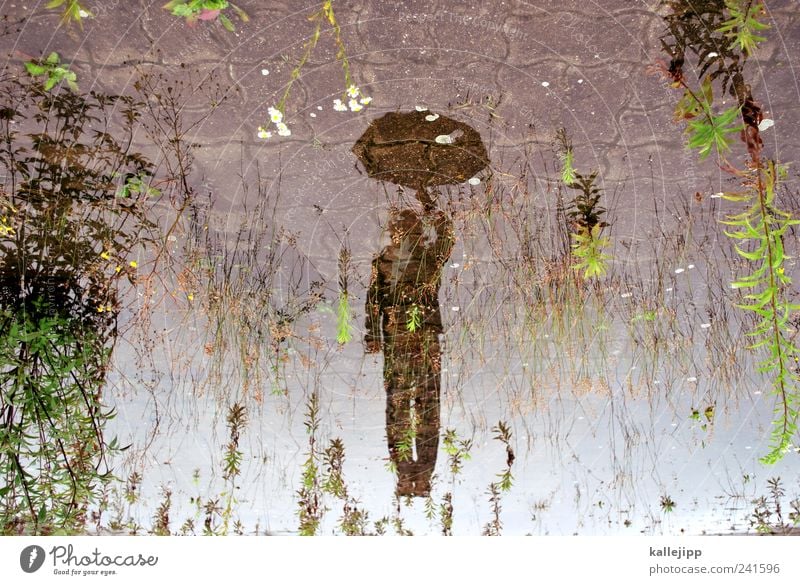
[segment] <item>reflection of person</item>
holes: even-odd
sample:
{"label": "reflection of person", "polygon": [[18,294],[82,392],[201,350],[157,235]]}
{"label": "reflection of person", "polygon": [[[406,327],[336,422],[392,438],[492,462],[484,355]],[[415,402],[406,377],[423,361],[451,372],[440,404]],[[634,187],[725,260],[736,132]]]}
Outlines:
{"label": "reflection of person", "polygon": [[[392,240],[373,261],[371,278],[366,305],[366,328],[365,343],[367,352],[384,352],[384,382],[387,395],[386,420],[390,459],[396,467],[398,478],[397,494],[401,496],[428,496],[438,448],[441,352],[439,337],[443,330],[438,300],[441,272],[451,253],[454,242],[453,221],[440,210],[421,216],[411,209],[394,210],[387,226]],[[435,240],[429,241],[426,235],[426,224],[435,230]]]}

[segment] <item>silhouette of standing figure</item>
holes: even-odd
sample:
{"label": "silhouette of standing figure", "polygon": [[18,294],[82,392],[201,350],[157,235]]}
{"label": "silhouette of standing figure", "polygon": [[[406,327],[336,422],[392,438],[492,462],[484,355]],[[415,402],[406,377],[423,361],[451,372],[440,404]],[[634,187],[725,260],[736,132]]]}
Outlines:
{"label": "silhouette of standing figure", "polygon": [[[441,350],[439,337],[443,330],[438,298],[442,270],[450,255],[454,244],[453,221],[441,210],[427,212],[421,217],[412,208],[391,211],[388,228],[392,241],[374,258],[366,304],[365,343],[367,353],[384,352],[384,381],[386,392],[386,428],[390,458],[397,471],[398,482],[396,493],[400,496],[426,496],[430,494],[431,478],[436,463],[440,422],[440,386]],[[435,240],[428,237],[431,231],[435,232]]]}

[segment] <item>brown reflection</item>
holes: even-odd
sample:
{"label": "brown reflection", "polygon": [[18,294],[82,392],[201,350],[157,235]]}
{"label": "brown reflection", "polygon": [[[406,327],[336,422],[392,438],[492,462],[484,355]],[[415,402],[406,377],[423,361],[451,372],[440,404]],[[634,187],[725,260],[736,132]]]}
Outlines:
{"label": "brown reflection", "polygon": [[440,385],[441,349],[439,336],[443,331],[438,298],[442,270],[450,255],[454,244],[453,222],[441,209],[420,215],[410,208],[391,211],[388,228],[392,241],[373,259],[370,284],[366,304],[365,343],[367,352],[384,352],[384,383],[386,391],[386,426],[390,459],[397,471],[397,494],[401,496],[426,496],[430,493],[432,476],[436,463],[440,422]]}

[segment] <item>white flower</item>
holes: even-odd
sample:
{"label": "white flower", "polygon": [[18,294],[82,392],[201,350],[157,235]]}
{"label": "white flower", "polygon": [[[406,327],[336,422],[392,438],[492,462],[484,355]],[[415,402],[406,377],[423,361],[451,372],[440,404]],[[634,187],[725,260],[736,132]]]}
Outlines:
{"label": "white flower", "polygon": [[360,93],[360,89],[354,85],[352,85],[347,88],[347,95],[351,98],[356,98],[358,97]]}
{"label": "white flower", "polygon": [[333,109],[336,111],[347,111],[347,106],[343,103],[341,99],[335,99],[333,103]]}
{"label": "white flower", "polygon": [[479,185],[481,181],[480,178],[476,177],[473,177],[469,179],[468,182],[470,185],[475,186]]}
{"label": "white flower", "polygon": [[261,70],[261,74],[264,76],[270,75],[269,74],[269,70],[265,68]]}
{"label": "white flower", "polygon": [[418,105],[416,106],[415,107],[416,111],[421,112],[427,111],[428,110],[427,106]]}
{"label": "white flower", "polygon": [[550,83],[546,81],[542,81],[544,82],[541,82],[541,85],[546,88],[547,87],[549,87]]}
{"label": "white flower", "polygon": [[441,144],[452,144],[453,140],[451,136],[449,135],[440,135],[435,137],[435,142]]}
{"label": "white flower", "polygon": [[364,105],[368,105],[372,101],[372,97],[367,96],[360,98],[360,103]]}
{"label": "white flower", "polygon": [[92,15],[90,13],[85,10],[81,9],[79,11],[79,16],[82,18],[88,18]]}
{"label": "white flower", "polygon": [[258,130],[257,137],[261,139],[267,139],[271,138],[272,134],[268,131],[262,127],[259,127]]}
{"label": "white flower", "polygon": [[430,114],[425,117],[425,120],[430,122],[434,121],[439,118],[439,115],[437,114]]}
{"label": "white flower", "polygon": [[363,109],[363,106],[355,99],[350,99],[348,104],[351,111],[356,112],[357,112]]}
{"label": "white flower", "polygon": [[279,136],[290,136],[291,132],[285,123],[281,122],[277,123],[278,133]]}
{"label": "white flower", "polygon": [[273,107],[269,107],[268,112],[270,116],[271,121],[276,124],[280,124],[283,119],[283,115],[281,111]]}

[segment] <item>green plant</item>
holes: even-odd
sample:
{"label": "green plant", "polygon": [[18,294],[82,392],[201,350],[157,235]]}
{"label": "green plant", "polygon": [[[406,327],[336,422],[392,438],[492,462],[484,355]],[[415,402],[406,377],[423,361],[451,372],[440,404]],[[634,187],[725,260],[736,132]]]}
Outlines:
{"label": "green plant", "polygon": [[488,490],[490,504],[492,507],[492,520],[484,526],[483,534],[489,536],[500,536],[502,529],[502,524],[500,518],[502,492],[509,492],[513,484],[512,466],[515,460],[515,454],[511,445],[512,434],[509,428],[503,421],[499,421],[497,425],[491,429],[495,434],[494,439],[500,442],[504,445],[506,452],[506,465],[503,471],[498,475],[499,481],[490,483]]}
{"label": "green plant", "polygon": [[[5,78],[0,86],[4,106],[0,111],[0,171],[7,178],[0,192],[0,206],[10,228],[4,230],[0,260],[0,465],[3,532],[37,533],[76,532],[85,528],[87,510],[102,497],[111,478],[108,456],[120,449],[115,440],[107,441],[103,430],[115,413],[106,406],[102,392],[116,335],[117,287],[120,279],[136,277],[127,270],[114,268],[135,247],[146,241],[151,224],[144,217],[144,197],[136,193],[123,200],[116,197],[120,175],[150,176],[151,165],[143,156],[130,150],[137,105],[132,98],[95,93],[84,96],[73,92],[48,92],[46,84],[34,78]],[[117,114],[121,119],[116,137],[105,131]]]}
{"label": "green plant", "polygon": [[368,516],[367,512],[360,508],[357,501],[349,495],[346,483],[343,474],[343,469],[345,454],[343,442],[338,437],[330,441],[329,445],[322,454],[322,464],[323,470],[321,486],[322,491],[341,500],[343,504],[343,512],[338,525],[344,534],[350,536],[367,534]]}
{"label": "green plant", "polygon": [[[792,342],[794,330],[790,322],[800,305],[791,302],[789,295],[791,281],[785,267],[784,239],[789,229],[800,222],[777,204],[778,183],[785,175],[783,167],[775,161],[764,158],[760,130],[763,114],[744,79],[743,68],[747,58],[763,38],[754,33],[767,27],[756,20],[764,12],[762,2],[757,0],[706,0],[694,3],[684,0],[664,2],[673,10],[666,18],[670,38],[662,38],[662,47],[671,58],[669,63],[659,62],[655,69],[683,94],[676,107],[676,119],[688,120],[689,146],[699,151],[702,159],[714,149],[721,160],[721,168],[741,181],[743,190],[724,192],[723,197],[744,207],[744,211],[730,214],[721,222],[729,228],[724,233],[736,242],[734,250],[753,267],[750,273],[737,277],[731,288],[745,290],[744,302],[736,306],[755,315],[757,324],[747,335],[754,341],[749,348],[766,352],[767,357],[759,363],[759,372],[771,375],[772,391],[777,399],[770,452],[760,459],[765,464],[776,463],[787,452],[797,431],[797,419],[800,408],[799,377],[792,367],[800,351]],[[737,105],[718,115],[714,113],[712,83],[716,80],[735,98]],[[725,158],[731,147],[729,135],[737,131],[746,148],[747,159],[743,169],[737,168]],[[700,86],[694,89],[683,73],[687,47],[697,55]]]}
{"label": "green plant", "polygon": [[800,498],[793,499],[789,504],[792,511],[784,519],[782,501],[785,496],[785,492],[781,484],[781,479],[777,477],[767,480],[769,496],[760,496],[752,502],[754,506],[750,519],[750,526],[755,528],[759,534],[792,534],[800,524]]}
{"label": "green plant", "polygon": [[566,128],[558,128],[556,135],[557,139],[561,146],[560,157],[562,165],[561,180],[564,185],[569,185],[576,181],[573,148],[572,143],[566,132]]}
{"label": "green plant", "polygon": [[766,38],[755,34],[759,31],[769,29],[769,25],[760,22],[758,18],[764,14],[764,8],[761,1],[745,0],[725,0],[725,6],[727,7],[730,19],[717,29],[735,42],[743,52],[749,55],[754,52],[758,43],[766,40]]}
{"label": "green plant", "polygon": [[305,425],[308,436],[308,450],[306,459],[302,466],[302,473],[301,486],[297,493],[298,498],[299,534],[303,536],[313,536],[317,534],[324,511],[322,503],[322,491],[319,464],[320,455],[318,451],[316,436],[319,424],[319,407],[317,394],[312,392],[307,405]]}
{"label": "green plant", "polygon": [[560,128],[555,135],[560,146],[560,158],[562,163],[561,180],[566,187],[579,192],[563,211],[569,224],[570,246],[571,253],[575,260],[572,265],[572,269],[579,272],[583,270],[583,278],[597,278],[607,273],[607,264],[611,257],[603,251],[610,245],[610,239],[602,235],[602,231],[608,224],[600,219],[606,210],[599,205],[602,190],[595,186],[597,171],[588,176],[581,175],[574,167],[573,147],[571,141],[564,128]]}
{"label": "green plant", "polygon": [[406,329],[410,332],[414,332],[418,330],[421,326],[422,320],[422,312],[417,304],[413,304],[408,312],[408,316],[406,324]]}
{"label": "green plant", "polygon": [[225,447],[222,466],[224,471],[222,476],[226,483],[226,491],[219,496],[224,499],[224,506],[221,513],[222,521],[222,534],[228,534],[236,500],[235,495],[237,489],[236,480],[241,473],[241,467],[243,455],[239,445],[241,430],[247,423],[247,412],[244,406],[239,403],[235,403],[229,407],[226,421],[229,432],[229,440]]}
{"label": "green plant", "polygon": [[593,173],[587,177],[573,170],[574,181],[566,186],[579,192],[566,211],[566,215],[572,222],[573,230],[571,234],[572,241],[571,251],[576,260],[571,268],[576,271],[583,271],[583,278],[596,278],[602,276],[607,272],[608,262],[611,257],[603,251],[611,244],[609,238],[602,235],[602,231],[609,224],[600,220],[600,216],[605,213],[605,209],[599,206],[601,190],[594,185],[597,173]]}
{"label": "green plant", "polygon": [[349,304],[348,283],[348,275],[350,268],[351,255],[348,246],[343,246],[340,250],[338,262],[339,270],[339,298],[337,306],[337,343],[344,344],[352,340],[353,325],[352,324],[352,312]]}
{"label": "green plant", "polygon": [[230,32],[234,32],[235,28],[231,20],[222,11],[231,8],[242,22],[249,22],[249,17],[245,11],[227,0],[172,0],[163,6],[164,9],[170,10],[173,15],[185,18],[189,25],[193,25],[199,20],[205,21],[218,19],[223,26]]}
{"label": "green plant", "polygon": [[448,457],[448,464],[453,480],[459,475],[463,468],[464,462],[471,459],[470,451],[472,446],[472,441],[469,439],[460,439],[454,429],[447,429],[444,434],[443,441],[443,448]]}
{"label": "green plant", "polygon": [[676,504],[669,495],[662,495],[660,498],[660,506],[662,510],[666,513],[670,513],[675,509]]}
{"label": "green plant", "polygon": [[40,298],[31,303],[30,310],[19,312],[5,308],[0,311],[0,363],[4,364],[0,377],[0,454],[0,475],[3,479],[0,495],[3,511],[0,520],[3,533],[31,532],[35,533],[76,532],[83,530],[89,505],[95,502],[101,490],[112,478],[109,470],[103,470],[109,455],[119,450],[116,439],[107,442],[102,431],[106,423],[114,417],[113,410],[103,407],[101,393],[109,353],[100,334]]}
{"label": "green plant", "polygon": [[82,6],[79,0],[51,0],[46,6],[47,9],[54,9],[63,5],[64,7],[61,20],[62,24],[67,24],[71,21],[75,21],[82,27],[83,19],[93,17],[92,13]]}
{"label": "green plant", "polygon": [[699,153],[701,160],[707,157],[712,152],[717,152],[720,157],[731,150],[731,138],[727,135],[742,131],[743,126],[739,121],[741,111],[739,106],[732,107],[717,115],[713,112],[713,92],[711,78],[706,77],[697,93],[688,88],[676,107],[676,118],[688,120],[686,132],[689,136],[687,143],[689,148],[696,149]]}
{"label": "green plant", "polygon": [[161,190],[151,184],[152,177],[146,174],[140,173],[141,174],[126,177],[125,181],[120,187],[117,192],[117,196],[123,198],[138,195],[145,195],[151,197],[156,197],[161,195]]}
{"label": "green plant", "polygon": [[45,76],[46,80],[43,87],[46,91],[50,90],[62,81],[66,81],[67,85],[74,91],[79,90],[76,81],[77,78],[75,73],[69,70],[69,66],[61,64],[59,55],[55,52],[51,52],[46,59],[34,60],[25,63],[26,69],[30,75],[34,77]]}

